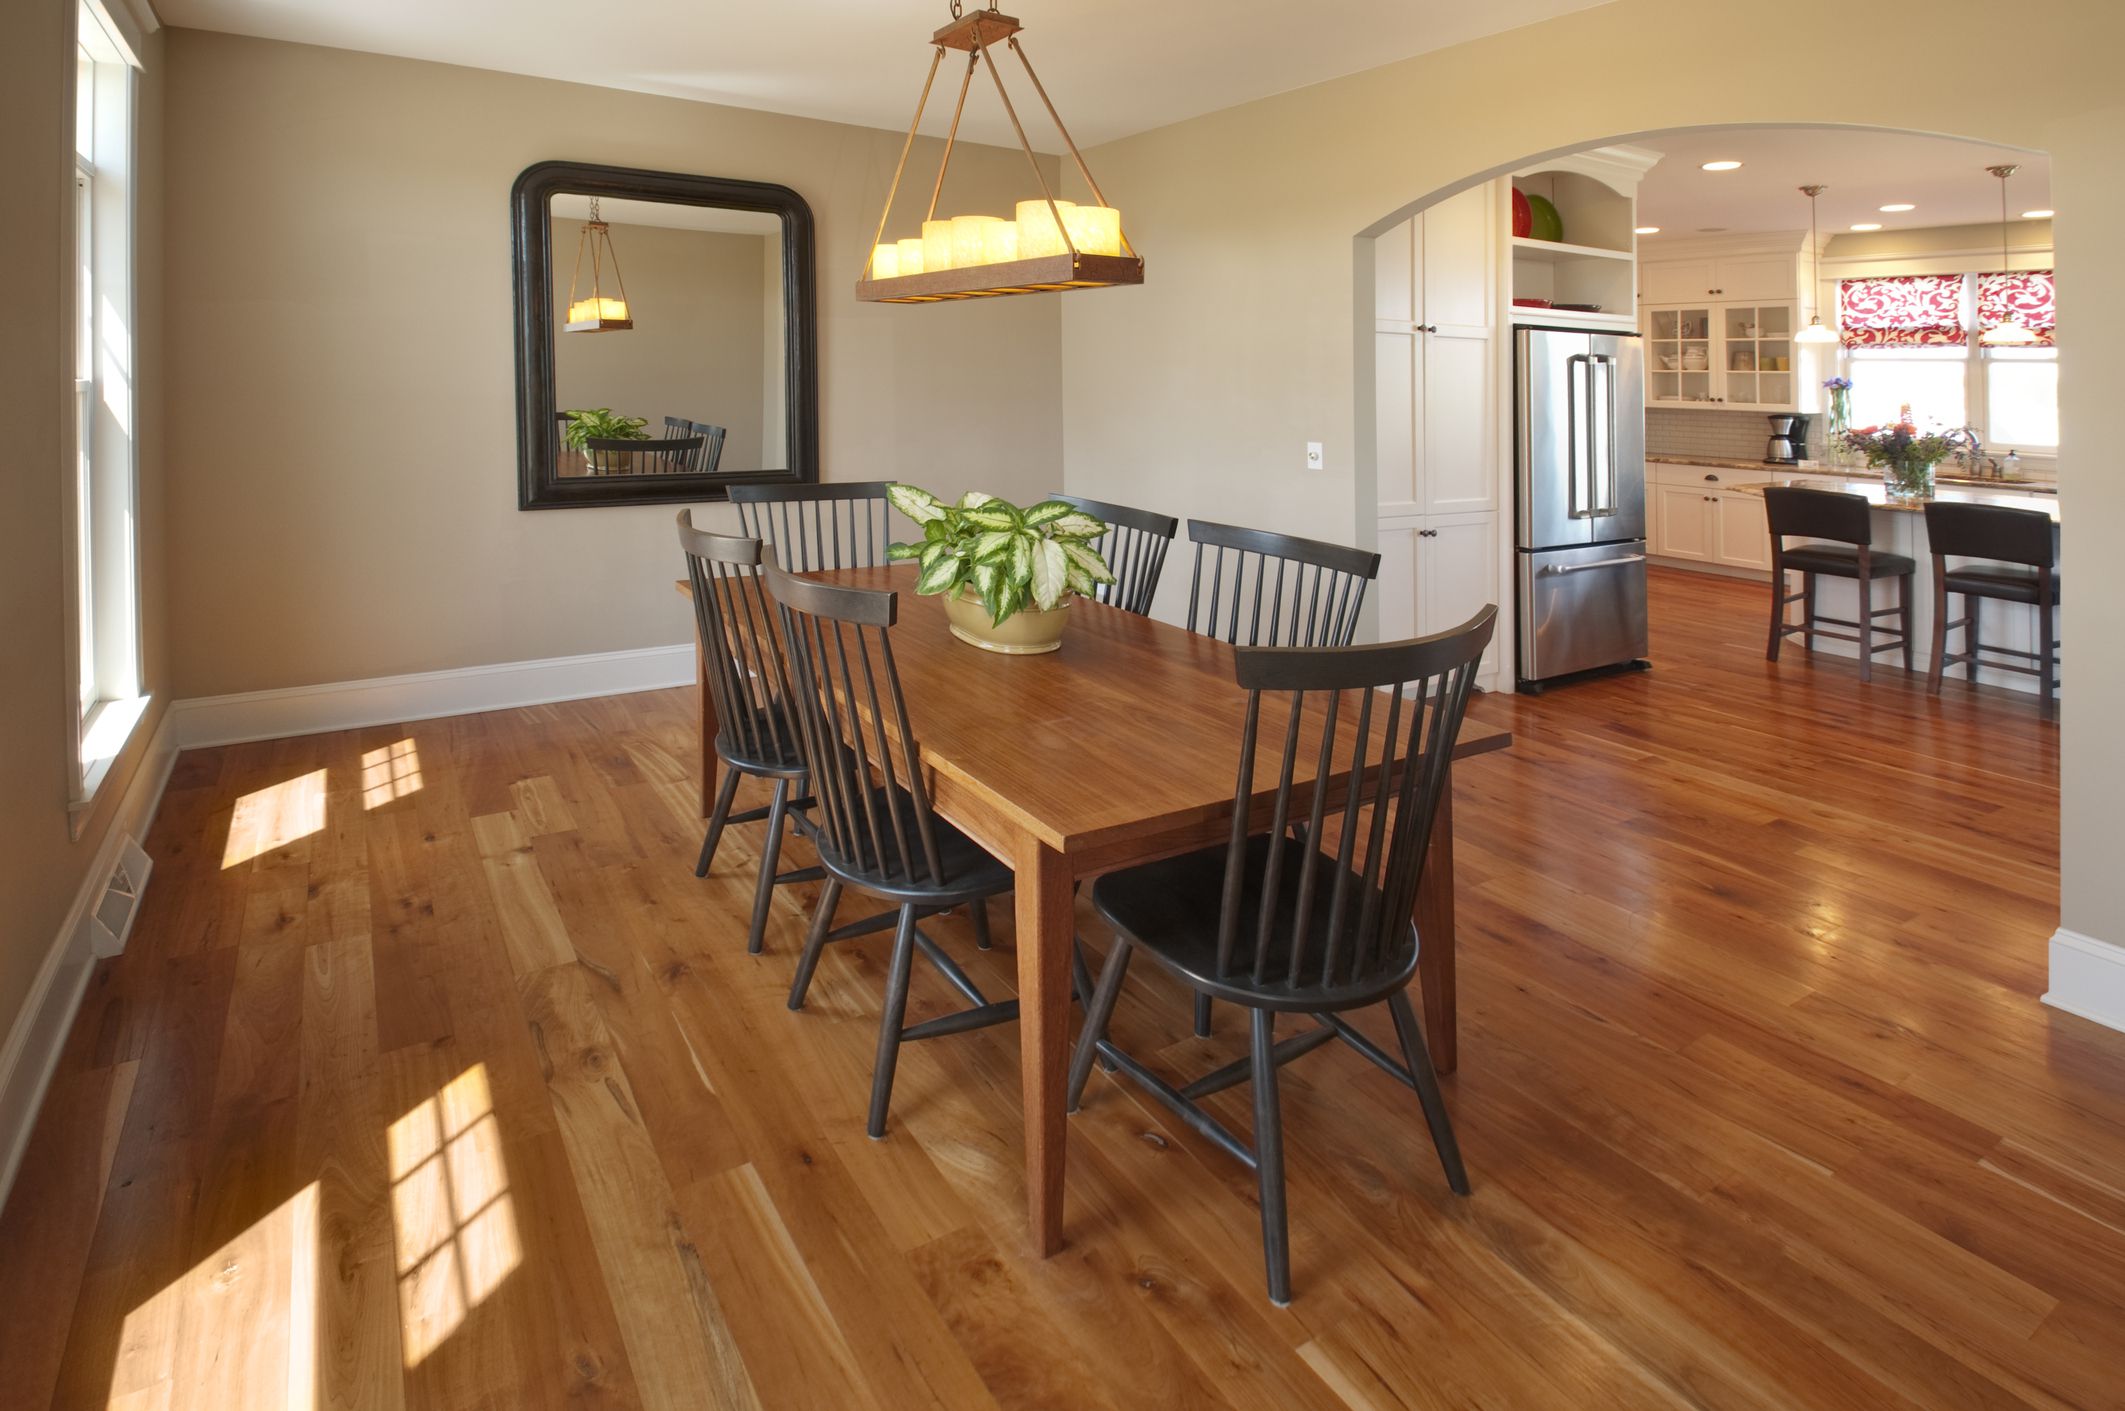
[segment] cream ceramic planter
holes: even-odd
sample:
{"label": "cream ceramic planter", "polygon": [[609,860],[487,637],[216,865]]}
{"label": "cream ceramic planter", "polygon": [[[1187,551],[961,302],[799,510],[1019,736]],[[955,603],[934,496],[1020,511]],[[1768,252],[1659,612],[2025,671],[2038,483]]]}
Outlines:
{"label": "cream ceramic planter", "polygon": [[964,590],[945,598],[944,603],[951,632],[961,640],[982,649],[1003,654],[1020,655],[1041,654],[1057,650],[1067,621],[1068,599],[1054,609],[1046,611],[1027,609],[1017,612],[998,625],[993,625],[977,594]]}

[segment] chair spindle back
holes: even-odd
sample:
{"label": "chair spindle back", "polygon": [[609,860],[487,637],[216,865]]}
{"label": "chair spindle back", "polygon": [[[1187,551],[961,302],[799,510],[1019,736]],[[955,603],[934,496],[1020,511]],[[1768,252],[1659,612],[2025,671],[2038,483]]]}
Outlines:
{"label": "chair spindle back", "polygon": [[771,544],[781,567],[792,574],[884,564],[892,513],[886,495],[889,481],[818,484],[741,485],[731,487],[728,498],[737,507],[745,533]]}
{"label": "chair spindle back", "polygon": [[1347,646],[1354,640],[1367,584],[1377,576],[1380,554],[1293,536],[1191,519],[1188,530],[1195,549],[1188,628],[1232,643],[1253,646]]}
{"label": "chair spindle back", "polygon": [[787,708],[792,695],[786,663],[774,626],[774,612],[761,578],[762,546],[757,539],[714,534],[693,528],[690,508],[677,513],[679,538],[686,556],[708,687],[718,714],[718,749],[728,757],[769,763],[798,758],[798,738]]}
{"label": "chair spindle back", "polygon": [[1178,518],[1132,507],[1065,494],[1051,494],[1048,498],[1068,502],[1104,521],[1110,529],[1094,546],[1115,574],[1115,584],[1097,586],[1097,600],[1139,615],[1148,615],[1160,580],[1167,552],[1180,527]]}

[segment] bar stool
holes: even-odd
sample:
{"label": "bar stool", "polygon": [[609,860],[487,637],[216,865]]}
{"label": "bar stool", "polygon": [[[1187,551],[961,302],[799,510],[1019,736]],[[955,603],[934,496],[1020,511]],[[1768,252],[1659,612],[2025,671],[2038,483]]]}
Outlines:
{"label": "bar stool", "polygon": [[[1783,638],[1802,633],[1810,653],[1817,635],[1858,644],[1860,681],[1871,681],[1872,655],[1901,645],[1906,671],[1915,667],[1910,588],[1916,565],[1911,557],[1871,548],[1871,503],[1862,495],[1774,485],[1764,490],[1772,552],[1772,605],[1767,660],[1778,661]],[[1825,574],[1857,580],[1859,610],[1857,621],[1818,616],[1815,606],[1817,576]],[[1898,583],[1898,600],[1895,606],[1875,609],[1871,587],[1876,580],[1893,578]],[[1787,596],[1785,575],[1795,570],[1804,576],[1801,592]],[[1801,623],[1786,623],[1786,608],[1796,601],[1804,604]],[[1874,619],[1897,615],[1899,627],[1876,629]],[[1824,624],[1857,629],[1855,634],[1821,630]],[[1784,541],[1789,535],[1810,541],[1788,550]]]}
{"label": "bar stool", "polygon": [[[1934,622],[1929,692],[1938,695],[1947,666],[1965,665],[1969,680],[1976,681],[1981,664],[2038,677],[2043,710],[2048,715],[2055,711],[2058,642],[2054,635],[2054,613],[2061,600],[2057,568],[2057,526],[2045,511],[1932,500],[1925,505],[1925,520],[1934,563]],[[2037,609],[2037,652],[1982,644],[1980,614],[1983,599],[2031,605]],[[1946,652],[1947,632],[1956,626],[1965,629],[1965,651],[1951,656]],[[1966,617],[1951,622],[1948,618],[1948,595],[1962,594]],[[1983,652],[2016,657],[2036,665],[1980,660]],[[1951,570],[1946,565],[1950,556],[1973,560]]]}

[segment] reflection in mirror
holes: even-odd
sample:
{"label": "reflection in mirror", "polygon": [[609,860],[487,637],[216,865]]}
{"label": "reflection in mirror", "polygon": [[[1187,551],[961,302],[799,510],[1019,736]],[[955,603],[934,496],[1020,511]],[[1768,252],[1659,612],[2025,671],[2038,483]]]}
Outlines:
{"label": "reflection in mirror", "polygon": [[[782,219],[771,213],[598,197],[563,192],[549,200],[554,275],[553,357],[556,405],[563,432],[557,444],[556,474],[562,478],[786,469]],[[627,326],[600,329],[596,299]],[[593,202],[604,230],[592,228]],[[615,308],[624,287],[624,314]]]}

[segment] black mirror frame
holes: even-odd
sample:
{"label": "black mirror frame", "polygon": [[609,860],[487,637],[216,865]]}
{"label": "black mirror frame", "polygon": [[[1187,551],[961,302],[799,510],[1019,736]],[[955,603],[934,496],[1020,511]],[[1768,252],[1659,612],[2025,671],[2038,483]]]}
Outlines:
{"label": "black mirror frame", "polygon": [[[819,476],[814,220],[801,195],[783,185],[563,161],[547,161],[525,168],[512,188],[512,255],[515,319],[520,510],[716,501],[726,499],[731,484],[815,483]],[[563,479],[549,472],[558,460],[554,374],[554,321],[550,197],[564,193],[760,211],[780,216],[783,226],[783,278],[788,469],[643,477]]]}

